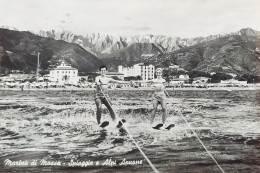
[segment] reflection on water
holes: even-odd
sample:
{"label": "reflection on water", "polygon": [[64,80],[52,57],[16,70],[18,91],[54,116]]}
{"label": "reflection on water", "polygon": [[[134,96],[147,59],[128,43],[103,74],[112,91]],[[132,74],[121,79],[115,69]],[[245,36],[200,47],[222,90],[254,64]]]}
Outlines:
{"label": "reflection on water", "polygon": [[[99,128],[96,123],[95,112],[95,107],[92,94],[85,91],[79,92],[59,92],[55,91],[47,93],[43,91],[28,92],[14,92],[2,91],[0,102],[0,165],[2,171],[17,171],[21,170],[38,172],[39,170],[60,172],[69,171],[106,172],[115,172],[115,168],[119,172],[151,172],[151,169],[123,128],[119,129],[111,120],[106,109],[103,110],[102,121],[110,121],[110,125],[105,129]],[[126,126],[142,149],[160,172],[221,172],[205,151],[181,117],[182,114],[194,129],[197,134],[226,172],[258,172],[260,168],[259,164],[260,158],[260,149],[259,98],[259,93],[255,91],[176,91],[170,92],[171,97],[168,104],[169,111],[168,124],[174,123],[176,126],[171,130],[153,130],[149,124],[152,107],[151,100],[148,92],[113,91],[113,107],[120,117],[127,120]],[[67,163],[71,161],[98,161],[102,163],[109,159],[118,163],[124,159],[130,160],[142,160],[144,164],[123,166],[108,166],[69,167]],[[51,161],[60,161],[65,164],[58,166],[36,166],[12,167],[3,165],[6,159],[33,161],[35,159]],[[162,113],[159,109],[156,121],[160,123]],[[139,98],[141,93],[143,98]]]}

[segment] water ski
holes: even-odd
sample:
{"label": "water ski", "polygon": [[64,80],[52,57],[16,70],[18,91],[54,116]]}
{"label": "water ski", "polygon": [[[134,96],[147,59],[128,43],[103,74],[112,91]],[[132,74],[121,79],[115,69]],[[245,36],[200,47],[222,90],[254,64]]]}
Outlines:
{"label": "water ski", "polygon": [[[159,123],[161,124],[158,124],[154,127],[151,128],[158,130],[163,130],[161,129],[163,126],[163,124]],[[165,129],[169,130],[174,127],[176,126],[173,124],[169,124],[171,125],[168,125]]]}
{"label": "water ski", "polygon": [[122,124],[125,123],[127,121],[125,119],[121,119],[123,120],[119,121],[117,126],[115,127],[120,128],[124,125]]}
{"label": "water ski", "polygon": [[169,130],[174,127],[176,126],[174,124],[170,124],[170,125],[165,128],[165,129]]}
{"label": "water ski", "polygon": [[[119,128],[121,128],[123,125],[124,122],[125,124],[126,120],[125,119],[121,119],[123,120],[119,121],[116,127]],[[105,128],[106,127],[110,124],[109,121],[105,121],[98,127]]]}
{"label": "water ski", "polygon": [[163,125],[164,124],[158,124],[154,127],[152,127],[153,129],[160,130]]}
{"label": "water ski", "polygon": [[104,128],[109,125],[109,122],[108,121],[104,121],[100,126],[100,127]]}

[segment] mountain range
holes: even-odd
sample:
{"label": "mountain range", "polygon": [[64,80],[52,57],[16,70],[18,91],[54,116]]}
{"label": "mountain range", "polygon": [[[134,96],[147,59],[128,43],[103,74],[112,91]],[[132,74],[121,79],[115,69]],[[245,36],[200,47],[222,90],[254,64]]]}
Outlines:
{"label": "mountain range", "polygon": [[40,62],[42,71],[47,71],[53,66],[59,64],[60,60],[65,60],[73,66],[79,69],[79,71],[90,72],[96,70],[98,66],[102,64],[102,61],[94,55],[90,53],[83,48],[77,44],[73,43],[69,43],[61,40],[56,40],[52,38],[43,37],[35,35],[30,32],[24,32],[16,31],[5,29],[0,29],[0,72],[11,70],[19,70],[23,71],[27,73],[31,72],[36,71],[37,57],[37,53],[40,52]]}
{"label": "mountain range", "polygon": [[53,30],[49,31],[40,31],[34,34],[41,36],[53,38],[57,40],[62,40],[68,42],[79,44],[87,50],[97,54],[101,57],[100,58],[106,57],[107,54],[110,54],[125,48],[135,43],[153,43],[161,49],[165,53],[171,52],[180,49],[184,47],[192,46],[200,43],[205,42],[219,38],[229,36],[235,35],[239,35],[243,37],[252,37],[259,36],[260,32],[254,30],[250,28],[246,28],[239,31],[227,34],[221,35],[212,35],[205,37],[190,38],[170,37],[165,36],[161,35],[151,35],[153,34],[145,35],[138,35],[126,37],[120,36],[116,37],[116,36],[101,34],[97,33],[97,34],[91,33],[93,34],[88,34],[84,36],[80,35],[76,35],[69,31],[63,31],[61,32]]}
{"label": "mountain range", "polygon": [[230,36],[220,37],[220,38],[183,48],[173,52],[165,54],[161,57],[161,62],[163,62],[167,65],[172,64],[176,64],[187,71],[192,71],[192,70],[208,72],[216,72],[229,73],[237,75],[248,74],[259,75],[260,70],[260,54],[258,50],[260,46],[260,40],[259,36],[232,35],[228,35]]}
{"label": "mountain range", "polygon": [[[65,57],[69,62],[81,71],[87,72],[96,70],[101,63],[107,63],[111,70],[117,70],[117,65],[123,65],[127,66],[140,62],[151,63],[157,66],[162,66],[166,67],[170,65],[178,66],[187,71],[197,70],[209,72],[219,72],[239,74],[250,74],[259,75],[260,60],[260,55],[258,50],[260,47],[260,32],[250,28],[246,28],[239,31],[223,35],[213,35],[206,37],[188,38],[160,36],[162,35],[138,35],[131,37],[115,36],[98,34],[76,35],[71,32],[66,31],[60,32],[54,30],[50,31],[40,31],[36,33],[13,31],[2,29],[0,31],[0,55],[2,50],[2,57],[0,56],[0,65],[9,68],[14,68],[17,60],[24,56],[24,54],[29,54],[26,59],[17,64],[26,61],[25,67],[35,67],[36,61],[35,56],[31,53],[37,49],[41,49],[43,58],[42,59],[43,68],[48,69],[49,65],[53,65],[59,60]],[[12,37],[13,34],[24,38],[19,40],[18,37]],[[27,43],[32,47],[31,49],[25,48]],[[9,41],[17,44],[7,44]],[[30,55],[34,57],[30,59]],[[16,54],[15,58],[12,56]]]}

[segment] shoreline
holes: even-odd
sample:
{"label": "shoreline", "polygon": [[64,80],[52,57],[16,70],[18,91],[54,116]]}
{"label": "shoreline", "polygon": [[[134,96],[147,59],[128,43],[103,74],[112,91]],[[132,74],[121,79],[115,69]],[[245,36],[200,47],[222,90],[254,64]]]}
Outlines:
{"label": "shoreline", "polygon": [[[252,86],[248,87],[217,87],[199,88],[193,87],[175,88],[167,88],[164,90],[169,91],[241,91],[260,90],[260,87],[258,86]],[[41,88],[29,88],[31,89],[26,88],[22,90],[19,88],[0,88],[0,91],[22,91],[20,92],[27,91],[93,91],[96,89],[94,88],[82,88],[72,87],[68,87],[66,88],[47,88],[49,89]],[[146,87],[142,87],[140,88],[123,88],[113,89],[109,89],[109,91],[132,91],[153,91],[153,89]]]}

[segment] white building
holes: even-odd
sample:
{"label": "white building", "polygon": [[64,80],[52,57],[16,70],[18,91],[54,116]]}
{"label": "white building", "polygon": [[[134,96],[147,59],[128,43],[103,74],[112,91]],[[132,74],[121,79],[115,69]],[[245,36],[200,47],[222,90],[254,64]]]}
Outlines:
{"label": "white building", "polygon": [[181,68],[177,65],[170,65],[169,68],[175,69],[179,69]]}
{"label": "white building", "polygon": [[187,79],[189,79],[189,75],[185,74],[183,75],[179,75],[179,79],[189,80]]}
{"label": "white building", "polygon": [[78,74],[78,70],[65,63],[65,61],[63,60],[60,65],[55,68],[54,69],[50,71],[49,78],[50,81],[55,82],[71,84],[77,84],[79,80]]}
{"label": "white building", "polygon": [[142,65],[141,68],[141,76],[143,80],[155,79],[154,78],[155,69],[154,65],[150,65],[148,66]]}
{"label": "white building", "polygon": [[220,84],[232,85],[236,86],[234,85],[246,85],[247,83],[247,81],[239,81],[234,79],[231,79],[227,80],[222,80],[221,79]]}
{"label": "white building", "polygon": [[130,67],[124,67],[120,65],[119,67],[118,65],[118,72],[124,74],[124,77],[135,76],[139,76],[137,75],[141,76],[141,68],[140,64],[136,64]]}
{"label": "white building", "polygon": [[154,65],[149,65],[147,66],[142,63],[138,64],[136,64],[130,67],[124,67],[120,65],[119,67],[118,65],[118,72],[124,74],[124,77],[135,76],[141,76],[143,80],[154,79],[154,75],[155,69]]}

